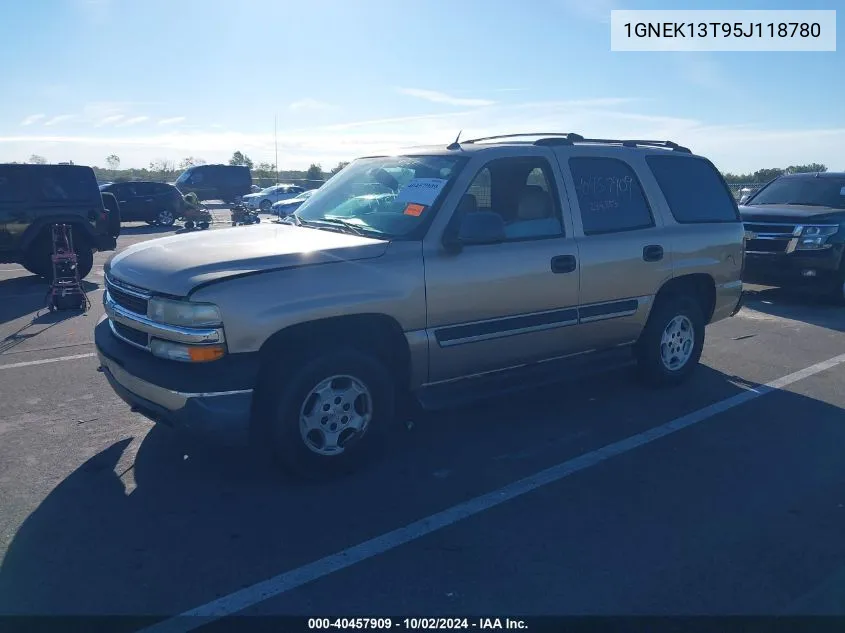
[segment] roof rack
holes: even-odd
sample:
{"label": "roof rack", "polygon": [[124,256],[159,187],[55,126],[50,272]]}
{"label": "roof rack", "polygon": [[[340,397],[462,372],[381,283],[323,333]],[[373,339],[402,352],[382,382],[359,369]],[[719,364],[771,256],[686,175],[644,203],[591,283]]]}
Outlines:
{"label": "roof rack", "polygon": [[460,142],[463,144],[473,144],[479,142],[491,140],[526,137],[553,137],[563,139],[568,139],[571,141],[580,140],[584,137],[574,133],[561,133],[554,132],[550,133],[524,133],[497,135],[466,140]]}
{"label": "roof rack", "polygon": [[684,153],[692,153],[690,149],[668,140],[610,139],[601,139],[587,138],[575,133],[554,133],[526,133],[497,135],[461,141],[461,144],[471,144],[483,141],[529,137],[541,137],[532,144],[540,146],[569,145],[576,143],[617,144],[626,147],[661,147]]}
{"label": "roof rack", "polygon": [[[692,153],[690,149],[668,140],[650,140],[628,139],[603,139],[581,138],[576,140],[580,143],[613,144],[618,144],[627,147],[659,147],[666,148],[683,153]],[[541,139],[534,144],[553,144],[548,142],[544,143],[547,139]],[[550,142],[556,139],[548,139]]]}

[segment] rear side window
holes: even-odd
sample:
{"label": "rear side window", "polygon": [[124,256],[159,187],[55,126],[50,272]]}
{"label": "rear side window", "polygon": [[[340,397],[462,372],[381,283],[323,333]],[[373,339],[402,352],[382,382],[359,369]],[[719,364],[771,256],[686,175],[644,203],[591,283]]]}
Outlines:
{"label": "rear side window", "polygon": [[631,167],[620,159],[593,157],[569,158],[569,165],[575,185],[585,235],[591,235],[635,230],[649,228],[655,226],[652,213],[638,178]]}
{"label": "rear side window", "polygon": [[659,156],[655,155],[645,158],[664,195],[674,219],[679,223],[704,223],[735,222],[739,220],[738,213],[734,200],[723,180],[713,165],[704,159],[673,156]]}
{"label": "rear side window", "polygon": [[99,198],[99,192],[93,172],[83,169],[38,169],[33,172],[34,188],[36,194],[40,199],[51,202],[90,201],[96,197]]}

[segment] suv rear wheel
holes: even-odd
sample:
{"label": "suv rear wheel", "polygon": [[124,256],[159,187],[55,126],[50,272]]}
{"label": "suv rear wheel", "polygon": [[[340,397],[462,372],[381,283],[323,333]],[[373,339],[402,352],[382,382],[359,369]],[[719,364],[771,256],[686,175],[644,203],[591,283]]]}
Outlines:
{"label": "suv rear wheel", "polygon": [[662,298],[658,298],[635,348],[635,353],[642,377],[648,382],[656,386],[665,386],[679,384],[688,378],[698,365],[703,347],[705,335],[705,322],[699,303],[687,295],[672,295]]}
{"label": "suv rear wheel", "polygon": [[[43,231],[33,242],[25,253],[22,264],[29,272],[42,277],[50,283],[53,279],[53,273],[52,256],[53,250],[51,237],[49,231]],[[77,268],[80,280],[84,279],[91,271],[93,266],[94,253],[87,240],[84,236],[74,236],[74,247],[77,257]]]}
{"label": "suv rear wheel", "polygon": [[312,360],[290,364],[298,369],[280,382],[278,374],[264,377],[257,422],[261,427],[261,436],[269,440],[283,467],[297,475],[312,478],[336,475],[358,467],[380,447],[394,414],[395,403],[394,388],[389,372],[379,360],[365,353],[352,349],[325,352]]}
{"label": "suv rear wheel", "polygon": [[155,220],[156,224],[167,227],[172,226],[175,222],[175,215],[171,210],[167,209],[162,209],[157,215]]}

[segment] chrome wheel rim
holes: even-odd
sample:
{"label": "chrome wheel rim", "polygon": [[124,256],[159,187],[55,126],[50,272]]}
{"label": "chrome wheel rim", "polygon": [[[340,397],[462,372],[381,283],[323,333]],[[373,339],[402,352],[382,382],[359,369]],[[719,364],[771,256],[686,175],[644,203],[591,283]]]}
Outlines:
{"label": "chrome wheel rim", "polygon": [[322,456],[335,456],[343,453],[351,440],[359,440],[366,432],[372,417],[372,397],[367,387],[355,377],[347,375],[335,375],[322,381],[309,391],[300,409],[299,424],[301,438],[310,451]]}
{"label": "chrome wheel rim", "polygon": [[164,210],[159,213],[158,218],[159,223],[163,224],[168,226],[174,224],[174,217],[172,213],[168,211]]}
{"label": "chrome wheel rim", "polygon": [[695,334],[693,326],[689,318],[684,315],[676,315],[667,325],[662,335],[660,347],[661,360],[665,368],[670,371],[678,371],[686,365],[692,355],[695,342]]}

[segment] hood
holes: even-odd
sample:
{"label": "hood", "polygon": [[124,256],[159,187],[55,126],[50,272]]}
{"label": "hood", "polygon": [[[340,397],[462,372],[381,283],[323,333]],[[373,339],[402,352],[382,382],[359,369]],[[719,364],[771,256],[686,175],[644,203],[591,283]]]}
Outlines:
{"label": "hood", "polygon": [[749,206],[739,205],[739,211],[744,221],[797,223],[810,222],[839,222],[845,219],[845,210],[828,207],[792,205],[753,205]]}
{"label": "hood", "polygon": [[246,200],[249,199],[254,199],[258,197],[260,197],[261,193],[250,193],[243,196],[242,195],[242,199]]}
{"label": "hood", "polygon": [[259,224],[250,226],[195,232],[156,239],[133,245],[112,257],[105,267],[106,274],[131,285],[161,293],[177,296],[187,296],[197,285],[241,274],[289,268],[304,265],[368,259],[382,256],[389,245],[388,241],[311,228],[274,224]]}
{"label": "hood", "polygon": [[283,200],[274,203],[272,206],[275,207],[285,206],[299,204],[303,203],[306,200],[291,198]]}

